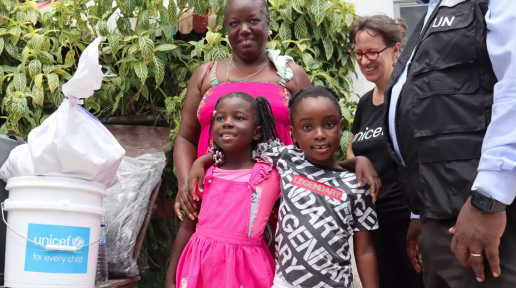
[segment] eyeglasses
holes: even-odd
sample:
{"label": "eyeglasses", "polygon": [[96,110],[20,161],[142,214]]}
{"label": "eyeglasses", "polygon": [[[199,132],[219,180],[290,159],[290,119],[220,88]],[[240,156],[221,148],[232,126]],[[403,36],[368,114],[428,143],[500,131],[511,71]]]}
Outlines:
{"label": "eyeglasses", "polygon": [[392,44],[379,51],[369,51],[364,53],[356,51],[353,51],[349,52],[349,55],[354,59],[358,61],[362,61],[364,55],[368,60],[373,61],[377,59],[378,59],[380,53],[381,53],[389,48],[393,47],[396,43],[395,43],[393,44]]}

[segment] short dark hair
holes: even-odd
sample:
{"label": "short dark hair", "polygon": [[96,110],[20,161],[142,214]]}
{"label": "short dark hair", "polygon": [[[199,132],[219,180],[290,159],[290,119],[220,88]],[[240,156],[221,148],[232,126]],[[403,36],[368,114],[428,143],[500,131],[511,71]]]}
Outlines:
{"label": "short dark hair", "polygon": [[[262,127],[262,133],[261,138],[253,143],[253,148],[260,143],[265,143],[279,139],[279,134],[277,131],[275,119],[273,115],[272,107],[266,98],[260,97],[255,98],[247,93],[241,92],[231,92],[224,96],[219,98],[217,101],[214,109],[216,110],[221,100],[228,98],[232,98],[236,97],[242,99],[247,102],[251,103],[251,109],[253,113],[255,120],[258,125]],[[208,146],[211,146],[212,132],[213,125],[215,118],[213,114],[210,125],[209,132]]]}
{"label": "short dark hair", "polygon": [[309,98],[318,98],[322,97],[331,100],[337,109],[339,114],[339,117],[342,118],[342,111],[339,103],[339,99],[340,99],[338,95],[335,91],[330,88],[322,86],[315,86],[306,88],[300,90],[293,95],[292,96],[289,101],[290,117],[291,125],[296,112],[297,106],[302,99]]}
{"label": "short dark hair", "polygon": [[[384,15],[378,14],[380,15],[375,15],[360,17],[355,21],[349,33],[352,43],[356,44],[356,37],[359,31],[364,31],[371,30],[377,33],[381,36],[383,41],[386,46],[392,45],[396,43],[401,43],[401,48],[405,47],[404,46],[404,40],[406,36],[407,31],[407,27],[404,22],[401,18],[395,19]],[[377,35],[372,35],[368,32],[372,37]]]}
{"label": "short dark hair", "polygon": [[[253,2],[258,2],[262,4],[262,10],[263,8],[265,12],[267,17],[269,17],[269,7],[267,2],[265,1],[267,0],[249,0]],[[236,0],[228,0],[224,8],[224,17],[227,18],[227,8],[231,3],[235,1]],[[240,1],[244,1],[242,0],[237,0]],[[225,23],[225,20],[224,21]]]}

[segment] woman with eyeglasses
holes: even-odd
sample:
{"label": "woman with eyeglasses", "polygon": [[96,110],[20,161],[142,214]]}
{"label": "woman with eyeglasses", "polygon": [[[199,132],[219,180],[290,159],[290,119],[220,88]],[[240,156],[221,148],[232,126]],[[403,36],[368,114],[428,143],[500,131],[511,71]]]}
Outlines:
{"label": "woman with eyeglasses", "polygon": [[382,182],[382,187],[376,205],[380,229],[373,231],[373,240],[377,254],[380,288],[415,288],[424,287],[421,275],[416,273],[423,270],[422,264],[419,260],[420,256],[416,255],[413,266],[407,256],[406,243],[406,237],[410,222],[410,211],[397,183],[397,168],[395,163],[387,153],[383,131],[384,93],[392,73],[406,35],[406,27],[401,19],[396,20],[384,15],[374,15],[360,18],[355,22],[350,32],[350,39],[355,43],[355,50],[349,53],[357,62],[361,71],[368,81],[375,83],[376,87],[362,96],[358,104],[352,129],[353,136],[347,152],[348,159],[358,156],[365,156],[372,162]]}

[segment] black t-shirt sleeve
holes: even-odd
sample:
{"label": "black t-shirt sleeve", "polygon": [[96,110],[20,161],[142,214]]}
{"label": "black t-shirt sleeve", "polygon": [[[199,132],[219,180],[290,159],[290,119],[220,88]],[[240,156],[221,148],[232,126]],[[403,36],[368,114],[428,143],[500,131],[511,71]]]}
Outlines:
{"label": "black t-shirt sleeve", "polygon": [[360,131],[363,109],[366,103],[367,97],[368,99],[374,90],[373,90],[364,94],[359,101],[356,112],[355,113],[354,121],[351,130],[351,132],[355,135]]}

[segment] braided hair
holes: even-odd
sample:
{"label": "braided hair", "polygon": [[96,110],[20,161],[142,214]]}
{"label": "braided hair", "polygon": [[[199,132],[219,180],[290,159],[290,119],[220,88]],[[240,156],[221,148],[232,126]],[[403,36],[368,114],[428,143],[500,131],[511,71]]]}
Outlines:
{"label": "braided hair", "polygon": [[340,99],[338,95],[335,91],[330,88],[321,86],[314,86],[306,88],[300,90],[294,94],[292,96],[289,100],[288,106],[290,110],[290,115],[291,125],[294,118],[296,111],[297,106],[303,99],[308,98],[318,98],[322,97],[331,100],[337,109],[339,114],[339,117],[342,118],[342,111],[339,103],[339,99]]}
{"label": "braided hair", "polygon": [[[218,99],[214,109],[216,110],[219,104],[223,99],[237,97],[250,103],[253,114],[257,125],[262,126],[262,133],[260,139],[253,141],[253,151],[257,148],[259,143],[267,143],[279,140],[279,134],[276,127],[276,124],[271,105],[266,98],[260,96],[256,98],[246,93],[240,92],[232,92]],[[213,115],[210,123],[209,132],[208,147],[212,146],[212,130],[215,119],[215,115]],[[221,151],[221,148],[213,142],[213,151]]]}

